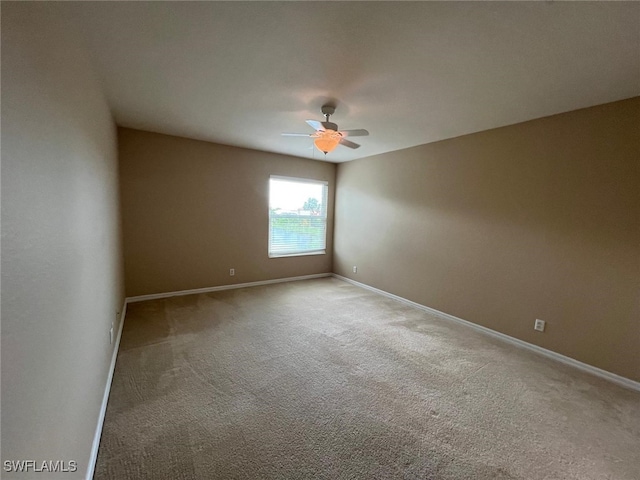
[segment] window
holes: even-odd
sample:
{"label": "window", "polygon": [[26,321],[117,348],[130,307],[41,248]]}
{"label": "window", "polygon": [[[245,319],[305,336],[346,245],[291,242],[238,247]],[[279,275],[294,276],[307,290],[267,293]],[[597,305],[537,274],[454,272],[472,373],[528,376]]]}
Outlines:
{"label": "window", "polygon": [[298,255],[325,254],[326,240],[327,197],[328,187],[328,182],[288,177],[271,176],[269,187],[269,233],[268,252],[270,257],[277,257]]}

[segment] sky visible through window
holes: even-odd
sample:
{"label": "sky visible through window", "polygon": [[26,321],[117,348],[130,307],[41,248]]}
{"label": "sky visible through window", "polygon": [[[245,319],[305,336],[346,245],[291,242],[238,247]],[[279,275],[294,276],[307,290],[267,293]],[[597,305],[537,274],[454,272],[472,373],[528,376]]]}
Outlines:
{"label": "sky visible through window", "polygon": [[310,183],[295,183],[290,181],[275,179],[271,179],[270,198],[269,202],[270,208],[275,209],[279,208],[283,211],[296,211],[302,208],[309,198],[314,198],[318,200],[318,203],[322,203],[323,185]]}

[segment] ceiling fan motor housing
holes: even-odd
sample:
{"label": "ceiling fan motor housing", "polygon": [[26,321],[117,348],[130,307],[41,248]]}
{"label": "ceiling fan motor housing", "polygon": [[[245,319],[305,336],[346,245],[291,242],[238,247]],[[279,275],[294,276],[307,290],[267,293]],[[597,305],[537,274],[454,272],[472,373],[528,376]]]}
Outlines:
{"label": "ceiling fan motor housing", "polygon": [[335,106],[329,105],[323,105],[321,109],[323,115],[333,115],[335,112]]}

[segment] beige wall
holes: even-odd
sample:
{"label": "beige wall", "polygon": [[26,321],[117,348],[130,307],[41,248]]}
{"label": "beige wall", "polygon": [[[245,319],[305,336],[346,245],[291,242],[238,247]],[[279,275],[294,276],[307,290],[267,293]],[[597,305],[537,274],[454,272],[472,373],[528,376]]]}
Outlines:
{"label": "beige wall", "polygon": [[[640,250],[640,98],[635,98],[350,162],[339,165],[337,177],[334,272],[634,380],[640,380]],[[533,332],[535,318],[547,320],[546,333]],[[353,264],[358,266],[358,274],[351,274]]]}
{"label": "beige wall", "polygon": [[[119,132],[119,142],[126,282],[127,296],[167,292],[329,272],[332,268],[332,231],[335,164],[303,159],[123,128]],[[321,255],[281,258],[268,258],[268,181],[271,174],[329,181],[329,208],[327,254]],[[234,277],[229,276],[229,268],[237,270]]]}
{"label": "beige wall", "polygon": [[[55,478],[85,478],[113,351],[108,331],[124,301],[119,215],[116,130],[100,88],[90,72],[92,68],[65,26],[59,24],[49,4],[2,3],[2,304],[2,391],[2,464],[8,460],[73,460],[79,463],[76,474],[54,473]],[[54,478],[46,473],[6,473],[3,468],[1,478]]]}

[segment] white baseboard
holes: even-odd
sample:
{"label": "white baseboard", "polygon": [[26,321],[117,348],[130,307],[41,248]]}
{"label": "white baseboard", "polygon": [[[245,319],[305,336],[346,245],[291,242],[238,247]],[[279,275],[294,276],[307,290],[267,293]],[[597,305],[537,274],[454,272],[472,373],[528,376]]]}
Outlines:
{"label": "white baseboard", "polygon": [[640,392],[640,382],[635,381],[598,368],[552,351],[524,341],[471,322],[431,308],[376,288],[334,273],[332,276],[349,283],[385,296],[408,305],[415,307],[443,319],[449,320],[464,325],[473,329],[516,346],[530,350],[542,355],[612,382],[624,387]]}
{"label": "white baseboard", "polygon": [[105,418],[108,401],[117,358],[127,307],[127,301],[126,298],[121,310],[117,335],[113,347],[113,351],[106,384],[101,407],[99,414],[97,425],[86,475],[86,480],[92,480],[94,475],[102,431]]}
{"label": "white baseboard", "polygon": [[127,297],[125,302],[130,303],[178,296],[195,294],[250,287],[270,284],[304,280],[317,278],[328,277],[332,275],[332,273],[322,273],[320,274],[315,274],[293,277],[282,278],[251,282],[246,283],[232,284],[213,287],[208,287],[195,289],[170,292]]}

